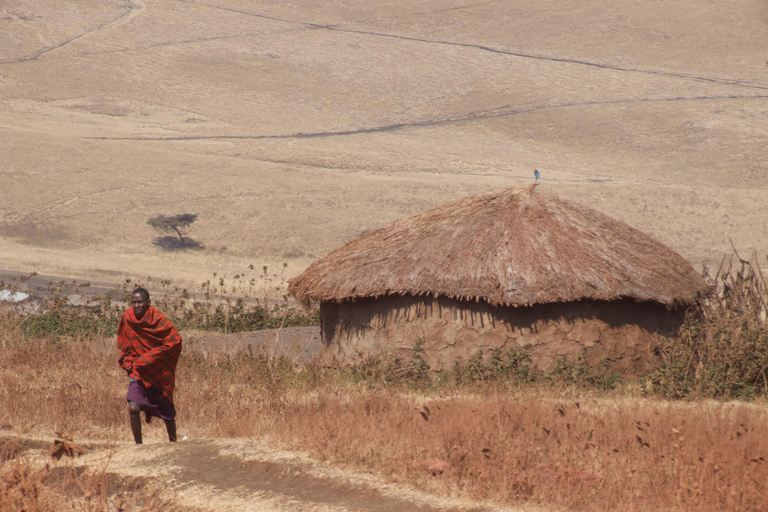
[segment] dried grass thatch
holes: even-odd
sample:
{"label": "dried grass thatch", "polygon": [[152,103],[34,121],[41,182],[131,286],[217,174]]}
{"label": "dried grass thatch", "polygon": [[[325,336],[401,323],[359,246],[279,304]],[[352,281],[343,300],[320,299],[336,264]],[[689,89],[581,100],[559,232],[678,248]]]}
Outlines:
{"label": "dried grass thatch", "polygon": [[525,306],[542,303],[575,301],[584,299],[609,300],[624,298],[662,303],[672,307],[694,303],[706,290],[706,284],[685,259],[656,240],[629,226],[588,208],[537,193],[534,186],[520,189],[512,188],[455,201],[394,223],[353,240],[311,265],[306,271],[289,282],[289,290],[299,301],[340,301],[388,295],[443,296],[466,300],[483,300],[493,305]]}

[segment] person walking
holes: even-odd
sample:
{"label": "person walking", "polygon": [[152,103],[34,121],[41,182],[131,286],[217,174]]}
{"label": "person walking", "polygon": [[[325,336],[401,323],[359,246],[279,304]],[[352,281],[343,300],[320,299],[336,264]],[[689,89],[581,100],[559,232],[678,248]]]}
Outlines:
{"label": "person walking", "polygon": [[131,306],[124,314],[118,326],[117,343],[121,354],[117,363],[129,376],[129,385],[126,397],[129,405],[130,424],[136,444],[142,444],[142,429],[140,413],[144,411],[148,424],[153,416],[164,420],[170,442],[176,442],[176,412],[173,400],[175,384],[175,371],[182,347],[182,338],[171,322],[157,309],[151,306],[149,291],[143,288],[137,288],[132,292]]}

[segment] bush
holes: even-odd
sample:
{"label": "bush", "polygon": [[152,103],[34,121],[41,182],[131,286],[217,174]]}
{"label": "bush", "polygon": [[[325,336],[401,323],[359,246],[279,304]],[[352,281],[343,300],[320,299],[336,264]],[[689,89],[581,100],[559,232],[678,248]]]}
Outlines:
{"label": "bush", "polygon": [[[269,298],[267,294],[284,291],[285,282],[279,275],[268,276],[265,266],[261,281],[262,298],[253,298],[256,279],[247,280],[244,275],[238,275],[230,282],[219,276],[219,287],[213,286],[209,280],[203,283],[199,294],[193,295],[187,289],[171,288],[171,281],[163,280],[159,283],[165,293],[152,293],[153,305],[162,311],[179,330],[195,330],[229,332],[249,331],[285,327],[320,325],[318,308],[308,310],[290,304],[285,293],[280,299]],[[101,296],[94,297],[88,306],[73,306],[69,304],[69,296],[82,293],[81,288],[88,287],[87,283],[66,282],[50,283],[45,297],[34,308],[18,309],[4,304],[4,313],[18,318],[18,325],[23,335],[28,338],[48,339],[55,342],[63,338],[100,338],[114,335],[134,287],[132,280],[128,279],[122,285]],[[19,287],[0,282],[0,287],[7,287],[15,291]]]}
{"label": "bush", "polygon": [[530,346],[512,348],[504,352],[501,348],[490,350],[487,357],[482,350],[477,352],[463,365],[456,362],[452,371],[453,381],[459,385],[468,383],[497,381],[502,380],[511,380],[518,384],[532,381],[534,377],[529,366],[531,361]]}
{"label": "bush", "polygon": [[615,389],[623,380],[619,374],[612,373],[608,373],[609,361],[605,360],[596,367],[591,366],[586,362],[586,357],[582,355],[576,361],[568,360],[564,358],[558,358],[554,367],[543,374],[543,379],[551,384],[556,385],[574,386],[586,389],[595,389],[605,391]]}
{"label": "bush", "polygon": [[740,270],[734,271],[731,262],[722,264],[715,277],[711,277],[706,269],[704,274],[715,293],[696,310],[690,311],[680,331],[661,348],[662,362],[660,368],[645,380],[645,389],[673,399],[686,398],[731,398],[750,399],[760,395],[768,395],[768,329],[765,323],[766,306],[765,281],[754,257],[752,264],[739,258]]}

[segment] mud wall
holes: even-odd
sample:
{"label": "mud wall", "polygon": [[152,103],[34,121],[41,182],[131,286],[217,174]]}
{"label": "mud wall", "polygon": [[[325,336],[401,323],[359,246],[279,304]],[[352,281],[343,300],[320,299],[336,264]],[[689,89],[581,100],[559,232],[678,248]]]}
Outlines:
{"label": "mud wall", "polygon": [[477,351],[531,345],[532,367],[547,370],[559,356],[574,359],[585,352],[588,364],[595,365],[607,359],[611,371],[630,377],[648,374],[657,366],[658,359],[655,353],[659,335],[670,335],[678,330],[684,318],[685,311],[681,309],[670,311],[662,305],[625,300],[617,301],[584,301],[523,307],[494,307],[482,302],[472,303],[445,298],[425,298],[409,296],[393,296],[352,302],[321,303],[322,336],[324,345],[324,360],[353,365],[367,355],[386,354],[409,356],[417,339],[423,340],[428,365],[435,369],[451,368],[455,361],[464,362]]}

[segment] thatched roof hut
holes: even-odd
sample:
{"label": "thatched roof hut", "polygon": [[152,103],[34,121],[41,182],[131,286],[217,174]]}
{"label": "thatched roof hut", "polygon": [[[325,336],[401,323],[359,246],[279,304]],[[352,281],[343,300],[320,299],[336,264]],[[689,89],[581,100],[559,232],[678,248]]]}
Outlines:
{"label": "thatched roof hut", "polygon": [[[452,309],[459,325],[455,330],[437,329],[444,335],[461,331],[485,313],[494,329],[503,324],[504,344],[516,329],[528,330],[517,337],[540,345],[534,334],[564,315],[570,325],[587,304],[589,320],[601,316],[609,308],[615,317],[617,303],[625,314],[642,304],[654,310],[653,317],[673,316],[675,321],[656,321],[641,329],[649,332],[672,331],[682,318],[681,309],[694,303],[707,289],[704,281],[684,258],[644,233],[588,208],[536,192],[535,187],[512,188],[455,201],[394,223],[357,238],[311,265],[303,274],[291,280],[289,290],[300,302],[320,301],[325,342],[347,361],[355,350],[362,353],[387,351],[404,343],[412,345],[415,340],[392,339],[407,333],[392,324],[417,322],[427,337],[432,328],[424,330],[424,314],[410,311],[438,306],[443,323],[442,308]],[[480,335],[468,339],[461,351],[471,355],[473,342],[487,347]],[[442,356],[436,367],[451,363],[444,349],[439,349]],[[465,316],[469,304],[481,304],[480,310]],[[549,308],[542,318],[534,311],[538,305]],[[440,348],[457,340],[434,340]],[[553,306],[573,305],[553,314]],[[590,340],[580,340],[579,347],[588,348]],[[356,326],[353,332],[339,323]],[[524,326],[514,319],[524,318]]]}

